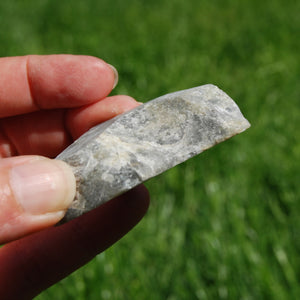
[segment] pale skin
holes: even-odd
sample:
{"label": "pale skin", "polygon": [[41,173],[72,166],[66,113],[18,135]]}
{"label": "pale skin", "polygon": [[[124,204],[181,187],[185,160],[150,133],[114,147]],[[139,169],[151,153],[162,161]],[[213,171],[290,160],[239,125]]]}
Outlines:
{"label": "pale skin", "polygon": [[32,56],[0,58],[0,244],[5,244],[0,250],[0,294],[3,299],[31,299],[42,291],[63,278],[84,264],[118,240],[137,224],[147,211],[149,200],[148,190],[141,186],[62,226],[53,227],[63,216],[75,193],[75,179],[69,167],[52,159],[73,141],[93,126],[140,105],[132,98],[124,95],[108,96],[116,83],[116,75],[110,65],[97,58],[86,56],[52,55],[50,56]]}

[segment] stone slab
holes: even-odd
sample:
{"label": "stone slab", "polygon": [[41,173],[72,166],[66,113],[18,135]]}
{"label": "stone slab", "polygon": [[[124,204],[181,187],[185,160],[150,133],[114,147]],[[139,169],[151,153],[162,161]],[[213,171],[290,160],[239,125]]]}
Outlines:
{"label": "stone slab", "polygon": [[57,158],[66,162],[73,168],[77,183],[76,196],[61,223],[66,222],[91,210],[147,180],[179,164],[209,148],[247,129],[251,124],[244,118],[238,107],[230,97],[216,86],[208,84],[206,85],[165,95],[148,102],[130,111],[92,128],[61,153]]}

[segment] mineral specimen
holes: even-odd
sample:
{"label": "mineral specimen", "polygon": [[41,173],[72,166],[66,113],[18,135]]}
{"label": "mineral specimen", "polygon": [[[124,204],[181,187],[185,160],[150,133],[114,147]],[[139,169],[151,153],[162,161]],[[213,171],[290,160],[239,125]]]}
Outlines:
{"label": "mineral specimen", "polygon": [[129,190],[148,179],[157,175],[215,145],[247,129],[250,125],[232,99],[217,87],[213,85],[202,86],[165,95],[148,102],[128,112],[92,128],[61,153],[57,158],[66,162],[73,168],[77,183],[77,190],[75,199],[69,208],[62,222],[66,222],[88,211]]}

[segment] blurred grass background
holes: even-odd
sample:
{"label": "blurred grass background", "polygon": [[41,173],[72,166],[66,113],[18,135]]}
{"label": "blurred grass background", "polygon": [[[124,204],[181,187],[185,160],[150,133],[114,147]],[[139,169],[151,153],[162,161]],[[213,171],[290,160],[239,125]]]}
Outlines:
{"label": "blurred grass background", "polygon": [[299,217],[300,175],[300,107],[299,16],[300,2],[291,0],[252,1],[216,0],[139,0],[86,0],[82,1],[54,0],[0,0],[0,56],[61,53],[84,54],[97,56],[116,66],[120,74],[120,82],[114,93],[128,94],[141,101],[146,101],[162,94],[213,82],[234,98],[252,125],[248,131],[147,182],[152,198],[152,203],[148,213],[139,225],[118,243],[73,274],[41,294],[37,299],[222,299],[300,299],[300,221]]}

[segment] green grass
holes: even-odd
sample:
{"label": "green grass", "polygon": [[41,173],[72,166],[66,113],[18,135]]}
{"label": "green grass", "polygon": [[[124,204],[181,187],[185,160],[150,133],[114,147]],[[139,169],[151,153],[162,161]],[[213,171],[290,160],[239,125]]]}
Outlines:
{"label": "green grass", "polygon": [[197,0],[161,0],[147,1],[101,0],[70,1],[64,0],[19,1],[1,0],[0,5],[0,56],[31,54],[68,53],[96,55],[118,67],[121,81],[114,93],[126,93],[143,102],[162,94],[207,83],[217,84],[235,100],[252,125],[248,131],[147,182],[152,198],[152,203],[148,213],[139,225],[118,243],[64,280],[41,294],[37,299],[169,299],[300,299],[300,217],[300,132],[300,86],[299,1],[275,0],[271,1]]}

